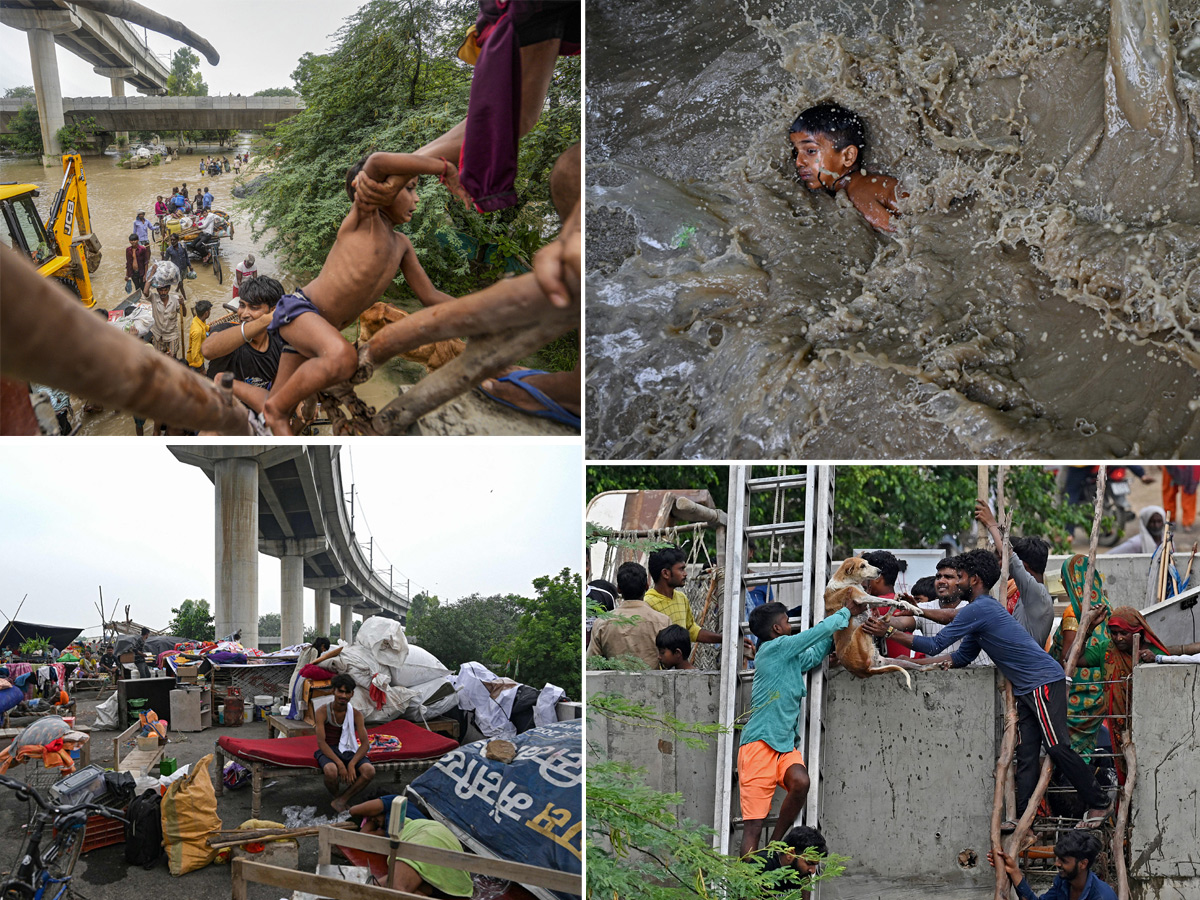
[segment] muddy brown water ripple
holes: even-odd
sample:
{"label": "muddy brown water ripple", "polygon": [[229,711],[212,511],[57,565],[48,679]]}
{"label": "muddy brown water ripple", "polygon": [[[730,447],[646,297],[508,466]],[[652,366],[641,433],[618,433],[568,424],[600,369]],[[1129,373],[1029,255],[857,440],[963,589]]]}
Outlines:
{"label": "muddy brown water ripple", "polygon": [[[669,9],[634,2],[588,3],[588,449],[593,456],[615,458],[894,458],[1194,456],[1200,454],[1200,197],[1193,147],[1200,104],[1200,2],[1175,3],[1158,34],[1179,56],[1166,79],[1141,57],[1117,64],[1137,76],[1105,90],[1110,20],[1108,2],[981,2],[761,4],[718,1]],[[865,114],[873,141],[866,167],[897,176],[908,194],[895,236],[876,236],[844,198],[808,193],[793,175],[785,131],[799,109],[828,97]],[[1142,117],[1137,129],[1113,115],[1117,93]],[[1118,29],[1154,28],[1119,18]],[[1163,100],[1166,90],[1177,98],[1178,115]]]}

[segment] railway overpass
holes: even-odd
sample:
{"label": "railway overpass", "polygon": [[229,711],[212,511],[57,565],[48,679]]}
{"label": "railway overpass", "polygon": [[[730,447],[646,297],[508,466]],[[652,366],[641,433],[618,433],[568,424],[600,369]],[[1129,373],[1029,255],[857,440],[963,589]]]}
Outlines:
{"label": "railway overpass", "polygon": [[113,98],[124,97],[126,82],[143,94],[165,94],[169,71],[124,20],[63,0],[0,0],[0,23],[27,33],[44,151],[43,164],[59,165],[61,152],[56,132],[66,124],[55,48],[59,46],[90,63],[96,73],[109,78]]}
{"label": "railway overpass", "polygon": [[218,637],[240,629],[246,646],[258,645],[258,553],[281,558],[281,633],[282,647],[303,641],[303,587],[316,590],[316,632],[328,634],[331,602],[341,606],[341,635],[352,635],[353,614],[387,616],[405,621],[410,598],[374,572],[369,559],[354,537],[337,458],[340,447],[329,445],[285,446],[232,446],[188,445],[168,448],[179,462],[199,467],[214,483],[216,508],[215,591],[215,624]]}
{"label": "railway overpass", "polygon": [[[81,118],[94,117],[99,131],[113,133],[147,130],[163,133],[184,130],[226,129],[235,131],[259,130],[295,115],[305,107],[300,97],[223,97],[158,96],[154,97],[112,97],[62,98],[64,117]],[[9,133],[9,121],[29,99],[0,99],[0,133]]]}

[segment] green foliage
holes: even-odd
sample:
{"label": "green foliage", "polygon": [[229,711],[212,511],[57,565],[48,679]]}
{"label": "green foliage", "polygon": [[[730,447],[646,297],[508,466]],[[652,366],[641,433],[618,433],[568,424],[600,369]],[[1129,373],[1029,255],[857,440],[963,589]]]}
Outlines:
{"label": "green foliage", "polygon": [[512,595],[483,597],[477,594],[426,610],[417,623],[406,628],[407,639],[433,654],[451,670],[456,670],[462,663],[473,660],[480,662],[498,674],[503,674],[508,658],[500,648],[516,633],[522,618],[522,598]]}
{"label": "green foliage", "polygon": [[95,138],[98,128],[95,118],[90,116],[66,124],[55,133],[64,153],[80,150],[91,145]]}
{"label": "green foliage", "polygon": [[36,99],[36,93],[34,87],[29,85],[19,85],[6,90],[4,96],[7,99],[22,98]]}
{"label": "green foliage", "polygon": [[173,618],[166,629],[168,633],[193,640],[212,640],[216,637],[214,619],[207,600],[203,599],[197,600],[185,599],[178,608],[172,608]]}
{"label": "green foliage", "polygon": [[48,637],[28,638],[19,645],[19,654],[26,656],[38,655],[49,649],[51,643]]}
{"label": "green foliage", "polygon": [[[298,96],[297,91],[289,87],[277,87],[261,90],[256,92],[251,96],[262,97],[271,97],[294,96]],[[306,56],[312,56],[309,52]]]}
{"label": "green foliage", "polygon": [[[663,794],[644,784],[644,769],[622,762],[602,758],[595,746],[589,746],[587,777],[587,850],[588,898],[618,897],[622,900],[672,900],[697,897],[737,900],[770,896],[800,900],[801,891],[786,891],[778,887],[785,871],[763,872],[761,861],[719,854],[712,846],[713,829],[679,817],[672,809],[684,800],[681,794]],[[721,725],[690,725],[614,694],[588,695],[588,716],[600,715],[625,724],[650,728],[694,746],[704,744],[707,737],[727,730]],[[824,869],[812,883],[842,875],[848,858],[831,853],[823,859]]]}
{"label": "green foliage", "polygon": [[410,629],[431,610],[438,608],[440,601],[436,595],[431,595],[425,592],[420,592],[411,598],[409,610],[406,617],[406,628]]}
{"label": "green foliage", "polygon": [[177,50],[172,57],[167,83],[167,92],[169,96],[208,96],[208,88],[199,71],[200,57],[190,49],[184,47]]}
{"label": "green foliage", "polygon": [[39,154],[43,152],[40,121],[35,104],[29,103],[22,106],[13,116],[10,120],[9,128],[11,133],[1,136],[0,139],[10,148],[18,153],[31,154]]}
{"label": "green foliage", "polygon": [[[856,548],[867,547],[933,547],[944,534],[958,535],[971,527],[976,491],[976,470],[974,466],[853,465],[836,467],[834,498],[834,557],[846,557]],[[1013,514],[1013,535],[1038,535],[1050,541],[1054,553],[1070,549],[1070,524],[1079,516],[1058,504],[1053,474],[1037,466],[1010,466],[1006,478],[1006,501]],[[590,498],[603,491],[623,489],[652,490],[708,488],[719,508],[728,505],[728,467],[670,465],[666,466],[587,466],[587,494]],[[750,521],[759,524],[772,521],[774,494],[767,492],[753,496]],[[783,512],[788,520],[804,518],[803,495],[792,491],[791,504]],[[754,477],[778,474],[779,466],[755,466]],[[804,466],[784,466],[785,474],[804,472]],[[990,476],[994,490],[997,469],[993,466]]]}
{"label": "green foliage", "polygon": [[260,636],[273,636],[277,637],[281,636],[281,613],[266,613],[260,615],[258,628]]}
{"label": "green foliage", "polygon": [[[346,170],[371,150],[411,152],[434,140],[465,117],[472,70],[454,57],[463,32],[477,14],[477,5],[467,1],[369,0],[338,31],[337,49],[327,55],[304,54],[291,76],[308,108],[267,134],[275,149],[274,177],[244,203],[255,228],[255,240],[267,235],[267,245],[298,278],[310,278],[320,270],[350,204],[343,185]],[[521,143],[517,187],[520,206],[484,217],[464,210],[435,179],[427,179],[417,188],[421,203],[406,229],[422,265],[438,289],[461,296],[497,278],[511,263],[527,265],[532,254],[558,229],[558,218],[549,202],[548,175],[555,158],[580,136],[578,59],[559,63],[541,122]],[[386,294],[413,309],[418,301],[401,278]]]}
{"label": "green foliage", "polygon": [[513,678],[535,687],[550,683],[563,689],[568,699],[578,699],[582,697],[581,666],[581,634],[582,582],[580,576],[565,568],[556,575],[536,578],[533,583],[537,598],[515,598],[522,615],[516,631],[496,651],[511,660]]}

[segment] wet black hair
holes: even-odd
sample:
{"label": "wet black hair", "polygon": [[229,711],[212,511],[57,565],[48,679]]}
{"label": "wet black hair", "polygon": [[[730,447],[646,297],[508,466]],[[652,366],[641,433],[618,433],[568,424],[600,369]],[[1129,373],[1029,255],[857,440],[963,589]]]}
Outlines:
{"label": "wet black hair", "polygon": [[656,636],[656,646],[659,650],[678,651],[682,653],[685,658],[691,654],[691,643],[688,631],[678,624],[672,624],[659,631]]}
{"label": "wet black hair", "polygon": [[653,581],[657,583],[663,570],[672,568],[678,563],[686,559],[685,553],[675,547],[667,547],[651,552],[648,561],[648,567]]}
{"label": "wet black hair", "polygon": [[885,583],[889,588],[894,586],[899,573],[907,570],[907,561],[897,559],[891,552],[884,550],[877,550],[862,554],[862,558],[875,567],[879,569]]}
{"label": "wet black hair", "polygon": [[1011,542],[1013,551],[1032,574],[1044,575],[1050,549],[1049,542],[1039,537],[1016,537]]}
{"label": "wet black hair", "polygon": [[986,591],[991,589],[999,579],[1001,572],[1000,565],[994,553],[986,549],[978,548],[961,554],[958,558],[961,570],[965,572],[969,577],[979,576]]}
{"label": "wet black hair", "polygon": [[1078,861],[1086,861],[1090,870],[1095,859],[1101,849],[1099,837],[1092,830],[1080,829],[1071,829],[1064,832],[1055,843],[1054,850],[1055,856],[1061,858],[1073,857]]}
{"label": "wet black hair", "polygon": [[793,853],[799,855],[810,849],[814,850],[821,856],[826,856],[828,852],[827,844],[822,834],[815,828],[808,826],[798,826],[791,829],[782,839],[791,848]]}
{"label": "wet black hair", "polygon": [[355,198],[355,188],[353,183],[355,178],[363,169],[370,155],[370,153],[364,155],[364,156],[347,170],[345,180],[345,189],[349,199],[353,202]]}
{"label": "wet black hair", "polygon": [[787,615],[787,609],[781,602],[771,602],[755,608],[751,611],[748,622],[749,630],[761,641],[770,640],[772,626],[780,614]]}
{"label": "wet black hair", "polygon": [[935,579],[931,576],[926,576],[917,580],[912,587],[910,592],[914,597],[921,596],[926,598],[930,601],[937,599],[934,583]]}
{"label": "wet black hair", "polygon": [[617,574],[617,585],[621,597],[626,600],[638,600],[644,596],[647,588],[647,576],[646,569],[639,564],[632,562],[625,562],[619,568]]}
{"label": "wet black hair", "polygon": [[949,568],[956,570],[956,571],[961,570],[960,560],[958,556],[949,555],[940,560],[936,565],[936,569],[939,570]]}
{"label": "wet black hair", "polygon": [[313,649],[319,653],[329,650],[331,646],[330,638],[323,636],[315,638],[312,644]]}
{"label": "wet black hair", "polygon": [[794,120],[789,129],[789,134],[801,131],[828,135],[833,142],[835,149],[841,150],[851,145],[858,147],[858,166],[868,149],[868,142],[865,123],[858,114],[831,101],[827,101],[806,109]]}
{"label": "wet black hair", "polygon": [[345,673],[335,675],[330,684],[334,690],[340,689],[353,692],[357,686],[353,678],[349,675]]}
{"label": "wet black hair", "polygon": [[212,307],[212,303],[207,300],[198,300],[195,306],[195,314],[198,316],[208,313]]}
{"label": "wet black hair", "polygon": [[129,236],[128,240],[131,241],[138,241],[139,239],[137,234],[132,232]]}
{"label": "wet black hair", "polygon": [[260,306],[264,304],[273,309],[284,294],[284,289],[278,281],[268,276],[259,276],[251,278],[244,279],[239,290],[239,298],[251,306]]}

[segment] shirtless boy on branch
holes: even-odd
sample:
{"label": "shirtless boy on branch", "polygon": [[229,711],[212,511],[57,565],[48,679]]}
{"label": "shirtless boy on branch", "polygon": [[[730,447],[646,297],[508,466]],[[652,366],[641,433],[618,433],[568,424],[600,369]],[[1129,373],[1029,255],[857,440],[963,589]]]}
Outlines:
{"label": "shirtless boy on branch", "polygon": [[[345,188],[354,205],[340,227],[333,246],[317,279],[279,300],[269,330],[277,331],[285,343],[278,372],[263,410],[264,419],[274,435],[290,435],[290,417],[297,404],[320,390],[347,381],[359,365],[357,351],[339,332],[381,297],[399,269],[422,303],[427,306],[455,299],[435,288],[418,261],[410,239],[393,228],[410,221],[418,203],[416,188],[420,174],[437,175],[453,190],[458,190],[456,168],[447,161],[413,154],[373,153],[347,171]],[[376,206],[356,194],[359,173],[396,191],[387,205]]]}

